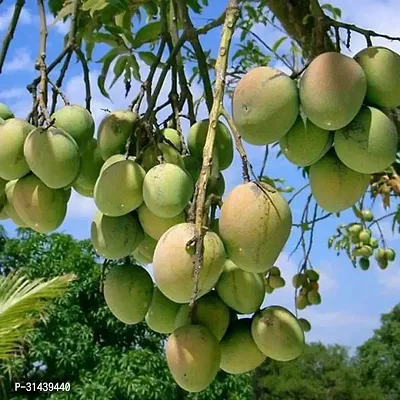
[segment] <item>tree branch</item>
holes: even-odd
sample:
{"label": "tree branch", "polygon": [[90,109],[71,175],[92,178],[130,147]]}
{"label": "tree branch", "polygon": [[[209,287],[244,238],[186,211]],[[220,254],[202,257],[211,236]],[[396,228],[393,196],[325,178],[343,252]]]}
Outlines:
{"label": "tree branch", "polygon": [[40,22],[40,44],[39,55],[36,63],[36,67],[39,68],[40,72],[39,100],[39,104],[42,115],[46,124],[50,125],[50,119],[49,114],[47,109],[48,83],[46,63],[45,61],[46,57],[47,35],[48,34],[47,29],[46,15],[43,0],[37,0],[39,10]]}
{"label": "tree branch", "polygon": [[13,38],[14,34],[22,9],[25,4],[25,0],[17,0],[15,4],[14,10],[7,33],[3,41],[2,47],[0,53],[0,75],[2,72],[2,70],[8,50],[11,42]]}
{"label": "tree branch", "polygon": [[85,105],[86,109],[90,112],[91,96],[90,74],[90,73],[87,61],[82,51],[79,47],[75,47],[75,52],[77,56],[81,63],[83,71],[84,76],[85,90],[86,94],[85,101]]}
{"label": "tree branch", "polygon": [[191,20],[186,2],[179,1],[179,5],[183,16],[184,21],[185,29],[188,34],[188,40],[190,41],[196,56],[198,63],[200,76],[202,80],[204,89],[206,104],[210,114],[213,104],[213,95],[212,86],[208,70],[207,59],[202,46],[199,39],[197,30],[195,28]]}
{"label": "tree branch", "polygon": [[[46,67],[46,72],[48,76],[56,66],[61,63],[65,56],[70,53],[75,49],[76,45],[76,37],[77,27],[78,13],[81,0],[73,0],[73,9],[71,19],[71,24],[68,37],[68,41],[66,45],[59,55],[54,59],[55,60]],[[32,92],[40,82],[42,76],[39,76],[32,81],[27,87],[28,91]]]}
{"label": "tree branch", "polygon": [[368,47],[372,45],[371,37],[378,37],[387,39],[393,41],[400,41],[400,37],[396,37],[380,33],[370,30],[359,27],[355,25],[335,20],[325,15],[325,24],[332,27],[341,28],[353,31],[363,35],[366,38]]}
{"label": "tree branch", "polygon": [[226,13],[226,17],[223,29],[216,65],[216,77],[214,99],[210,114],[210,121],[205,144],[203,151],[203,161],[201,170],[197,185],[197,195],[194,201],[196,202],[196,214],[195,221],[196,227],[195,250],[194,290],[190,304],[191,310],[196,300],[198,292],[198,285],[203,256],[204,233],[203,225],[207,183],[211,172],[213,151],[216,133],[216,129],[222,106],[225,88],[225,80],[227,68],[230,45],[236,23],[239,17],[239,10],[237,0],[230,0]]}

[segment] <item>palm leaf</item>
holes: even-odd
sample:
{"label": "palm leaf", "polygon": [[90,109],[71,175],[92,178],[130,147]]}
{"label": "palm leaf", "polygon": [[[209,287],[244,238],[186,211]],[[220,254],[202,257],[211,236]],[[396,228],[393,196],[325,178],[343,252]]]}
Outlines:
{"label": "palm leaf", "polygon": [[39,319],[40,314],[51,299],[61,296],[65,291],[69,283],[76,278],[74,274],[69,274],[54,278],[48,281],[42,279],[28,280],[21,272],[17,271],[9,274],[8,276],[0,278],[0,360],[8,358],[18,349],[28,332],[32,329],[34,324]]}

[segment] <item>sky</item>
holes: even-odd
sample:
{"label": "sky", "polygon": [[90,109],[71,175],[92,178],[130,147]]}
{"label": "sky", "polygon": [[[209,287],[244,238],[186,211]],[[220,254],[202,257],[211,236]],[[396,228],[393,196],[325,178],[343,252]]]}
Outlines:
{"label": "sky", "polygon": [[[369,338],[380,325],[380,314],[389,312],[400,300],[400,266],[398,262],[391,263],[387,270],[381,271],[373,261],[370,270],[364,271],[354,268],[345,255],[337,256],[335,251],[327,248],[328,238],[336,232],[336,227],[342,223],[356,222],[352,211],[346,211],[338,218],[330,218],[317,224],[311,258],[313,265],[321,274],[320,289],[322,305],[309,307],[298,314],[311,322],[313,328],[306,336],[307,341],[320,341],[326,344],[340,343],[353,350]],[[20,22],[6,60],[3,72],[0,76],[0,102],[8,104],[18,118],[26,118],[31,108],[31,98],[25,86],[38,75],[33,66],[39,50],[39,23],[36,2],[27,2],[21,14]],[[342,19],[366,28],[400,37],[398,21],[400,6],[399,0],[356,0],[350,1],[332,0],[332,4],[342,9]],[[299,228],[293,228],[291,236],[277,262],[287,283],[286,287],[266,296],[264,305],[279,304],[294,311],[294,290],[291,284],[291,278],[295,274],[302,257],[301,251],[288,258],[299,238]],[[111,101],[102,96],[96,85],[101,66],[93,61],[89,66],[92,86],[92,111],[97,126],[106,113],[102,109],[125,109],[139,90],[139,83],[133,83],[130,95],[125,100],[123,82],[118,82],[110,91]],[[93,199],[84,198],[73,192],[69,203],[67,217],[58,231],[71,234],[78,239],[90,238],[90,223],[96,211]],[[265,174],[272,178],[285,178],[285,184],[298,189],[307,183],[295,167],[281,157],[276,159],[276,151],[271,151]],[[67,74],[63,89],[71,103],[84,105],[85,94],[80,64],[74,60]],[[57,23],[49,27],[47,59],[52,60],[57,56],[63,45],[64,36],[68,31],[68,24]],[[242,182],[240,157],[235,153],[234,164],[224,174],[227,193]],[[226,3],[221,0],[206,8],[201,18],[194,16],[193,21],[197,27],[206,23],[206,18],[218,17]],[[5,35],[12,12],[13,1],[5,0],[0,6],[0,40]],[[261,166],[265,150],[261,147],[244,145],[251,163],[257,172]],[[220,35],[220,28],[201,38],[205,49],[210,49],[216,58]],[[253,30],[271,45],[282,33],[258,24]],[[399,250],[400,234],[392,234],[390,227],[391,220],[387,219],[381,226],[390,247]],[[292,205],[293,219],[297,224],[300,220],[305,198],[309,192],[305,191]],[[350,51],[344,51],[352,56],[365,46],[365,39],[353,32]],[[374,45],[383,45],[400,52],[400,42],[373,40]],[[386,213],[378,200],[372,209],[376,218]],[[93,59],[98,60],[107,50],[105,46],[100,46],[95,50]],[[165,100],[169,91],[168,78],[161,92],[160,104]],[[203,89],[195,82],[192,86],[194,97],[199,97]],[[15,225],[7,221],[3,224],[10,234],[14,233]],[[232,45],[233,49],[241,42],[236,32]],[[205,107],[200,107],[199,118],[207,118]],[[142,76],[147,76],[148,67],[140,63]],[[274,63],[275,68],[285,69],[278,63]],[[48,14],[48,25],[54,19]],[[226,100],[226,106],[229,112],[230,104]],[[186,132],[189,126],[183,125]],[[58,77],[56,69],[53,76]]]}

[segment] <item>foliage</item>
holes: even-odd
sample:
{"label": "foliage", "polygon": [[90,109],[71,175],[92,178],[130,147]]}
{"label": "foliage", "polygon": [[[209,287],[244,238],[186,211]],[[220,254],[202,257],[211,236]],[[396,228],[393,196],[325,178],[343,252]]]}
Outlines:
{"label": "foliage", "polygon": [[24,277],[20,270],[16,270],[4,277],[0,275],[0,359],[5,359],[14,354],[16,347],[19,343],[31,329],[40,312],[42,311],[50,300],[62,295],[66,289],[69,282],[74,279],[74,275],[70,274],[54,278],[46,282],[42,279],[37,279],[30,281]]}
{"label": "foliage", "polygon": [[[54,61],[46,60],[45,0],[38,0],[42,30],[36,67],[41,73],[28,87],[33,99],[32,110],[27,119],[35,125],[52,125],[48,109],[47,86],[54,86],[51,110],[55,109],[58,95],[68,104],[61,88],[73,54],[77,56],[83,70],[86,95],[86,108],[90,111],[91,93],[89,70],[94,61],[102,67],[97,84],[103,96],[110,99],[109,90],[118,80],[123,79],[129,109],[138,112],[141,117],[127,144],[126,154],[132,153],[135,134],[137,151],[142,150],[140,142],[143,136],[157,142],[160,129],[168,125],[181,130],[181,118],[188,119],[192,125],[198,117],[198,106],[205,101],[212,121],[208,132],[209,144],[205,147],[202,170],[193,203],[196,207],[196,225],[202,227],[205,205],[205,192],[211,169],[216,120],[223,115],[229,124],[242,160],[244,181],[255,177],[233,122],[222,105],[225,93],[231,95],[238,80],[253,67],[260,65],[284,65],[294,79],[298,78],[313,58],[324,52],[351,46],[351,31],[363,35],[370,47],[373,37],[400,40],[340,21],[342,11],[333,5],[311,0],[283,3],[279,0],[259,1],[246,0],[229,2],[241,9],[237,26],[241,40],[229,55],[230,34],[222,35],[225,53],[220,51],[217,58],[212,50],[205,48],[201,38],[224,23],[226,14],[235,22],[222,33],[233,30],[237,15],[230,8],[201,27],[194,26],[192,19],[194,15],[201,17],[209,4],[208,0],[81,0],[49,0],[47,5],[57,20],[70,20],[71,28],[65,39],[65,46]],[[186,398],[168,376],[162,354],[164,337],[149,332],[143,324],[133,327],[121,326],[109,313],[98,290],[102,273],[94,252],[87,242],[75,243],[72,238],[54,235],[49,238],[21,230],[21,238],[7,241],[4,265],[18,265],[34,278],[39,276],[52,277],[60,273],[76,272],[82,280],[74,284],[66,297],[57,302],[57,310],[30,339],[32,346],[25,363],[15,360],[22,376],[45,380],[67,379],[76,383],[72,398],[86,398],[94,393],[99,396],[139,398]],[[379,223],[383,218],[392,218],[392,230],[400,229],[398,197],[400,193],[399,159],[386,170],[372,175],[370,190],[353,209],[358,219],[353,223],[339,225],[337,235],[332,236],[328,244],[338,252],[344,250],[355,267],[357,256],[362,268],[367,269],[373,248],[378,253],[385,251],[386,245]],[[320,207],[312,200],[312,195],[297,197],[308,185],[293,194],[290,203],[296,198],[304,203],[302,219],[292,225],[300,229],[300,237],[295,249],[304,252],[298,273],[312,267],[310,259],[316,223],[336,215],[329,214],[319,215]],[[229,398],[231,389],[249,380],[248,376],[237,378],[220,374],[217,382],[197,398],[210,397]],[[356,399],[375,395],[375,388],[354,394],[341,374],[335,381],[337,392],[314,388],[324,398],[346,396]],[[0,74],[22,8],[26,2],[17,0],[14,14],[0,52]],[[380,197],[386,210],[390,207],[396,209],[379,218],[366,219],[362,213]],[[318,352],[318,357],[337,357],[349,377],[355,377],[346,354],[336,349]],[[381,237],[362,240],[349,232],[356,223],[366,231],[376,224]],[[273,29],[277,36],[271,43],[256,33],[258,27]],[[167,74],[171,72],[171,89],[167,99],[159,99]],[[202,236],[199,232],[195,239],[197,268],[202,260]],[[194,99],[191,84],[196,79],[204,85],[200,99]],[[272,180],[263,174],[270,150],[276,143],[267,147],[259,179]],[[293,395],[274,383],[270,398],[279,390],[286,396]],[[130,94],[133,79],[141,83],[139,93]],[[392,259],[375,256],[383,270]],[[140,66],[141,62],[150,67],[149,75],[143,78]],[[171,108],[169,117],[162,122],[159,111]],[[367,376],[372,371],[365,359],[362,364]],[[49,80],[62,62],[58,79]],[[396,122],[400,120],[397,110],[389,110]],[[317,361],[309,367],[315,372],[323,361]],[[385,376],[385,391],[389,393],[390,379]],[[42,362],[46,368],[33,367],[34,362]],[[101,53],[100,59],[93,60],[96,49]],[[303,177],[307,179],[308,168],[303,168]],[[132,379],[126,379],[127,368]],[[119,380],[113,374],[120,370]],[[211,215],[220,204],[215,203]],[[329,373],[332,365],[324,365]],[[157,68],[161,74],[155,79]],[[111,76],[111,85],[105,86]],[[6,252],[16,246],[13,253]],[[249,390],[246,383],[242,390]],[[321,387],[332,384],[324,382]]]}
{"label": "foliage", "polygon": [[382,390],[385,400],[394,400],[399,398],[400,390],[399,376],[400,370],[400,304],[398,304],[388,313],[382,315],[381,320],[381,327],[376,330],[372,338],[359,347],[357,356],[358,370],[364,382],[370,382],[379,386]]}
{"label": "foliage", "polygon": [[324,347],[322,343],[313,343],[308,346],[302,356],[296,360],[287,363],[265,362],[255,373],[255,388],[256,398],[262,400],[322,400],[379,400],[383,399],[379,386],[360,379],[358,369],[349,356],[347,349],[338,345]]}
{"label": "foliage", "polygon": [[0,261],[8,272],[7,266],[14,265],[22,270],[30,279],[49,278],[58,274],[74,273],[79,277],[70,286],[65,296],[55,301],[52,310],[30,335],[22,355],[0,365],[11,400],[28,399],[27,395],[11,393],[12,382],[71,382],[71,391],[41,397],[52,399],[87,399],[92,397],[104,399],[163,399],[168,398],[201,400],[210,399],[246,400],[252,398],[253,388],[256,399],[281,400],[393,400],[398,398],[400,390],[396,382],[398,378],[398,345],[400,317],[400,304],[390,313],[382,316],[382,326],[371,339],[361,346],[355,359],[350,358],[347,349],[337,345],[326,347],[319,343],[308,345],[303,356],[294,361],[283,363],[267,360],[253,375],[231,376],[220,372],[217,380],[205,391],[197,395],[183,393],[172,380],[163,357],[163,336],[152,333],[144,324],[127,326],[117,321],[106,307],[100,291],[102,268],[88,241],[76,241],[71,236],[62,234],[43,235],[20,229],[18,238],[7,239],[3,250],[0,254]]}
{"label": "foliage", "polygon": [[[13,382],[70,382],[71,392],[49,394],[43,398],[86,400],[92,398],[129,400],[134,399],[218,399],[222,398],[239,400],[246,399],[251,391],[249,375],[237,377],[222,373],[210,388],[198,395],[185,394],[173,381],[167,368],[163,352],[164,336],[156,334],[148,329],[144,323],[132,326],[128,326],[118,321],[111,313],[105,304],[100,288],[102,267],[89,241],[76,241],[71,236],[63,234],[44,235],[21,229],[17,238],[8,238],[0,255],[0,261],[8,272],[10,265],[24,272],[30,279],[47,278],[63,274],[74,273],[79,278],[70,284],[70,288],[64,296],[54,302],[54,307],[44,320],[38,323],[35,330],[30,334],[22,357],[16,357],[2,365],[2,371],[11,399],[26,399],[25,395],[12,393]],[[12,381],[8,377],[8,373],[12,373]]]}

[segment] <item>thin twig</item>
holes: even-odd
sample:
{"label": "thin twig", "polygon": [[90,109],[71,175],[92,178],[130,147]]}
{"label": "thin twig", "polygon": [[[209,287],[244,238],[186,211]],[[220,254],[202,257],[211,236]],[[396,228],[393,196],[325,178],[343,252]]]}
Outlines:
{"label": "thin twig", "polygon": [[[71,20],[71,24],[68,37],[68,41],[65,47],[55,59],[47,66],[46,71],[47,77],[55,67],[60,63],[61,63],[65,56],[70,55],[76,46],[76,37],[78,17],[78,13],[81,0],[73,0],[73,6]],[[36,78],[27,86],[27,90],[32,94],[33,98],[33,107],[35,107],[35,97],[36,89],[37,85],[41,82],[41,74]],[[37,117],[37,111],[32,110],[32,117],[38,124]]]}
{"label": "thin twig", "polygon": [[219,17],[214,20],[211,21],[202,27],[201,27],[197,29],[197,33],[200,35],[206,34],[211,30],[216,28],[220,26],[224,23],[226,15],[226,14],[225,10]]}
{"label": "thin twig", "polygon": [[174,47],[169,56],[161,72],[157,83],[153,93],[151,97],[148,102],[147,110],[143,118],[147,121],[153,113],[158,97],[160,93],[166,77],[176,56],[185,42],[187,38],[185,31],[180,38],[178,42]]}
{"label": "thin twig", "polygon": [[[68,52],[63,65],[61,69],[60,74],[57,80],[53,86],[53,89],[52,104],[50,113],[53,114],[55,111],[57,103],[57,97],[59,93],[60,95],[60,89],[62,85],[64,79],[72,56],[72,52]],[[54,88],[57,87],[58,91]],[[65,100],[63,98],[64,102],[65,104]]]}
{"label": "thin twig", "polygon": [[363,35],[367,40],[367,45],[371,46],[370,38],[375,37],[384,38],[393,41],[400,41],[400,37],[396,37],[380,33],[370,30],[359,27],[355,25],[335,20],[325,15],[325,24],[332,27],[337,27],[356,32]]}
{"label": "thin twig", "polygon": [[259,178],[257,179],[261,180],[262,176],[263,178],[264,173],[267,163],[269,152],[269,147],[267,144],[265,147],[265,151],[262,166],[259,174]]}
{"label": "thin twig", "polygon": [[75,52],[79,59],[81,63],[84,76],[85,90],[86,94],[85,101],[85,105],[86,109],[90,112],[91,95],[90,74],[88,64],[86,59],[82,51],[79,47],[75,47]]}
{"label": "thin twig", "polygon": [[183,16],[184,23],[185,29],[188,35],[188,39],[192,46],[196,56],[199,68],[199,73],[203,83],[204,90],[206,103],[209,112],[210,114],[213,104],[213,95],[212,86],[209,74],[208,69],[207,59],[202,46],[199,39],[199,35],[192,22],[189,13],[188,7],[185,2],[178,2],[178,6],[179,6]]}
{"label": "thin twig", "polygon": [[248,33],[258,40],[267,50],[274,54],[276,58],[282,62],[288,68],[293,71],[293,67],[284,57],[280,56],[277,52],[273,50],[273,48],[268,45],[261,37],[251,30],[241,26],[240,29],[241,29]]}
{"label": "thin twig", "polygon": [[293,195],[289,200],[288,203],[289,204],[303,191],[308,187],[311,185],[309,183],[305,185],[301,188],[295,193]]}
{"label": "thin twig", "polygon": [[14,11],[10,23],[7,33],[4,38],[2,46],[0,53],[0,74],[2,73],[2,69],[5,61],[8,50],[14,35],[15,31],[22,9],[25,4],[25,0],[17,0],[15,4]]}
{"label": "thin twig", "polygon": [[242,163],[242,174],[244,182],[250,182],[249,167],[251,171],[252,168],[248,160],[248,157],[242,143],[240,135],[233,120],[225,108],[224,107],[221,114],[225,119],[229,126],[234,138],[235,146],[237,151],[240,156]]}
{"label": "thin twig", "polygon": [[70,105],[70,103],[66,96],[59,87],[48,78],[48,84],[49,82],[52,87],[54,92],[55,93],[61,97],[65,105]]}

